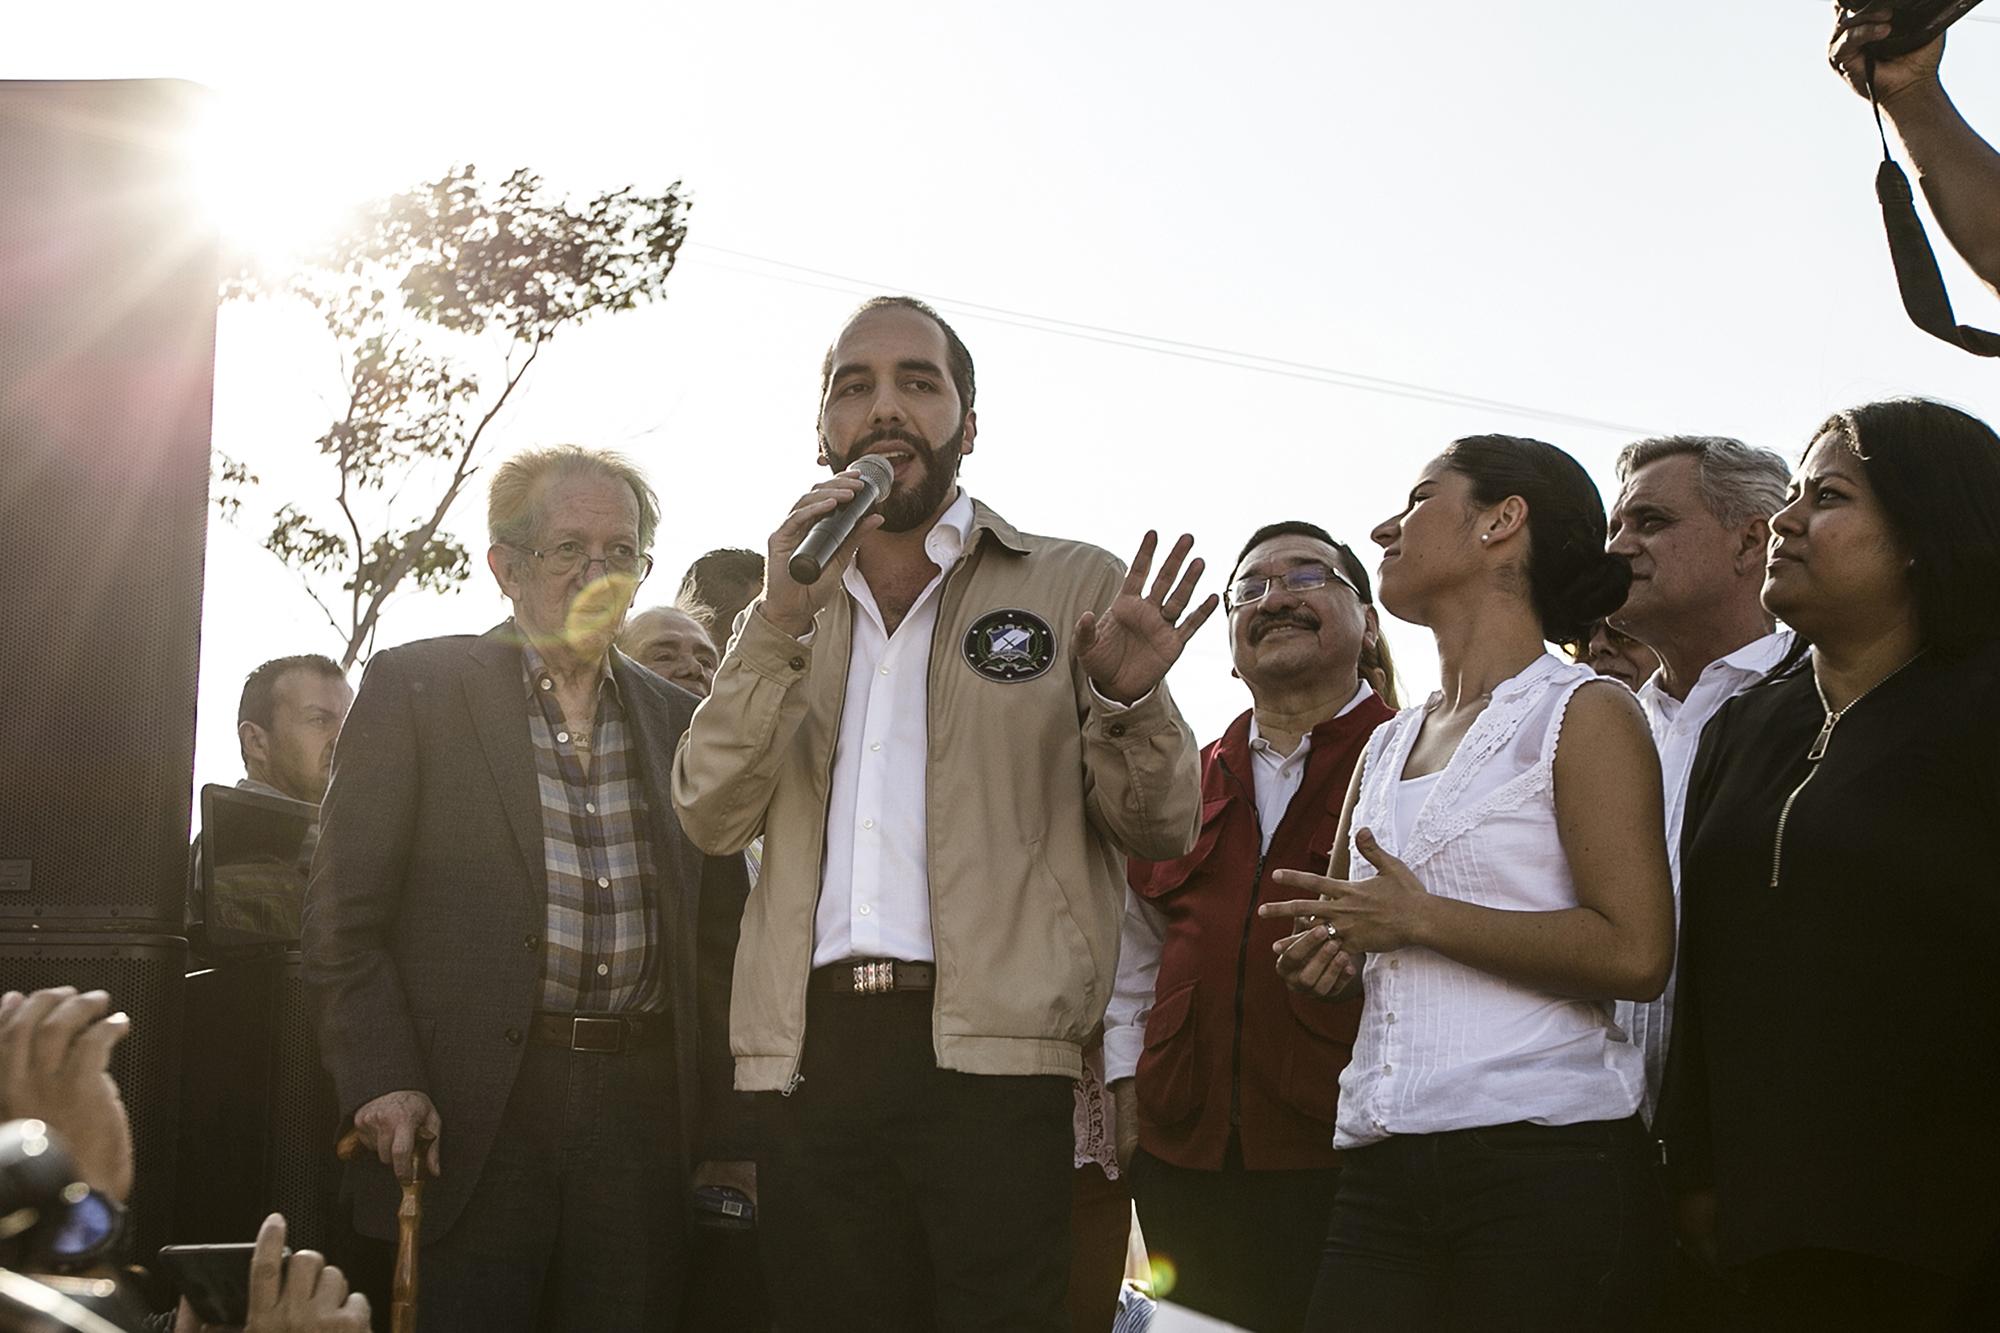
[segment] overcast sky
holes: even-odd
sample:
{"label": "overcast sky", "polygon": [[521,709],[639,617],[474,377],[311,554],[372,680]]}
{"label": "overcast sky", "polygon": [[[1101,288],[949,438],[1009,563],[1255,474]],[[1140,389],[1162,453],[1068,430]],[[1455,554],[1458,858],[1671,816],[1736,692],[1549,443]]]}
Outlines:
{"label": "overcast sky", "polygon": [[[689,557],[716,545],[756,546],[811,480],[818,357],[851,305],[877,289],[925,293],[954,321],[979,363],[981,436],[964,482],[1021,528],[1093,540],[1126,557],[1146,527],[1191,531],[1224,564],[1258,523],[1306,516],[1358,545],[1450,438],[1487,429],[1539,435],[1576,453],[1609,494],[1614,453],[1638,432],[1725,432],[1796,455],[1829,410],[1892,393],[1931,393],[1994,417],[1996,369],[1924,337],[1901,316],[1871,188],[1877,150],[1867,110],[1824,64],[1831,7],[1816,0],[1431,0],[1424,3],[838,3],[145,5],[15,6],[0,78],[182,76],[219,91],[217,195],[233,227],[273,245],[357,199],[409,186],[467,160],[497,175],[523,165],[576,192],[681,182],[696,203],[666,302],[563,335],[501,425],[499,449],[568,439],[626,448],[654,473],[666,507],[654,594],[667,597]],[[309,321],[270,307],[229,307],[220,320],[215,441],[265,475],[269,499],[331,496],[309,442],[325,427],[339,382],[331,350]],[[258,660],[340,644],[249,530],[211,526],[197,779],[235,778],[234,696]],[[1203,740],[1245,705],[1218,619],[1191,645],[1171,684]],[[1974,123],[2000,135],[2000,23],[1979,20],[1953,31],[1945,81]],[[488,627],[506,610],[482,569],[464,593],[395,602],[380,642]],[[1428,636],[1400,625],[1391,636],[1417,696],[1436,681]],[[2000,311],[1946,253],[1962,320],[1993,327]],[[478,493],[451,528],[483,550]]]}

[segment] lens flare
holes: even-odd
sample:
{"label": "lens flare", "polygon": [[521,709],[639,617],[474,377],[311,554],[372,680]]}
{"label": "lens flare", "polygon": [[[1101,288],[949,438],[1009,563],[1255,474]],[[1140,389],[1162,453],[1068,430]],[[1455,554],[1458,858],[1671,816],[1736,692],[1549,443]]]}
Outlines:
{"label": "lens flare", "polygon": [[610,646],[638,589],[638,581],[629,575],[606,573],[585,586],[569,605],[565,616],[564,637],[573,650],[592,656]]}

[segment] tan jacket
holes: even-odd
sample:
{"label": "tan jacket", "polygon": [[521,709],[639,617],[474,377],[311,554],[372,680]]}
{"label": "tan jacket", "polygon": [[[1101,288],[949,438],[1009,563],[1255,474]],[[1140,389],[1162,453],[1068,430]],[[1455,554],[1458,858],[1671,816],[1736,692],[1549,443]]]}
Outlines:
{"label": "tan jacket", "polygon": [[[936,978],[933,1043],[940,1067],[977,1074],[1081,1074],[1080,1049],[1103,1016],[1114,982],[1127,855],[1161,860],[1186,853],[1199,833],[1198,748],[1163,684],[1131,710],[1109,711],[1099,702],[1070,651],[1070,636],[1082,611],[1102,611],[1115,598],[1125,572],[1113,556],[1085,544],[1022,534],[978,504],[970,539],[944,583],[929,660],[928,867]],[[852,602],[843,591],[816,617],[809,647],[751,611],[678,749],[671,787],[686,835],[712,855],[736,852],[764,834],[763,872],[746,904],[735,966],[730,1030],[739,1090],[791,1090],[802,1052],[831,777],[852,639]],[[999,681],[972,668],[965,645],[976,624],[994,611],[1028,611],[1054,631],[1054,663],[1033,679]]]}

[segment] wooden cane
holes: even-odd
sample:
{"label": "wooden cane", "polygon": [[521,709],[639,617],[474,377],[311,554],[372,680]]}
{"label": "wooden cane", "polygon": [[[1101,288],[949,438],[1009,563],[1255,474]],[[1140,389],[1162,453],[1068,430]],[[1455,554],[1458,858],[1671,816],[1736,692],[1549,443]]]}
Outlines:
{"label": "wooden cane", "polygon": [[[419,1129],[408,1177],[398,1174],[402,1195],[398,1211],[398,1231],[397,1252],[392,1284],[390,1315],[390,1333],[416,1333],[422,1204],[427,1149],[436,1136]],[[353,1161],[374,1153],[363,1144],[358,1130],[350,1129],[340,1140],[335,1150],[342,1161]]]}

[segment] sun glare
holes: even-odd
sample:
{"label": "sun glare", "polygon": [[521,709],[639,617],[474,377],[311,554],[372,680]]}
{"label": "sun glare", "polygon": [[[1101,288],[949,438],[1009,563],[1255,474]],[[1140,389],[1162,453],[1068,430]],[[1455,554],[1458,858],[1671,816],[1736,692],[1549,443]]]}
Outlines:
{"label": "sun glare", "polygon": [[364,198],[366,191],[353,165],[327,149],[293,108],[259,104],[240,98],[217,95],[194,130],[190,153],[197,194],[232,257],[263,265],[281,265],[323,235]]}

